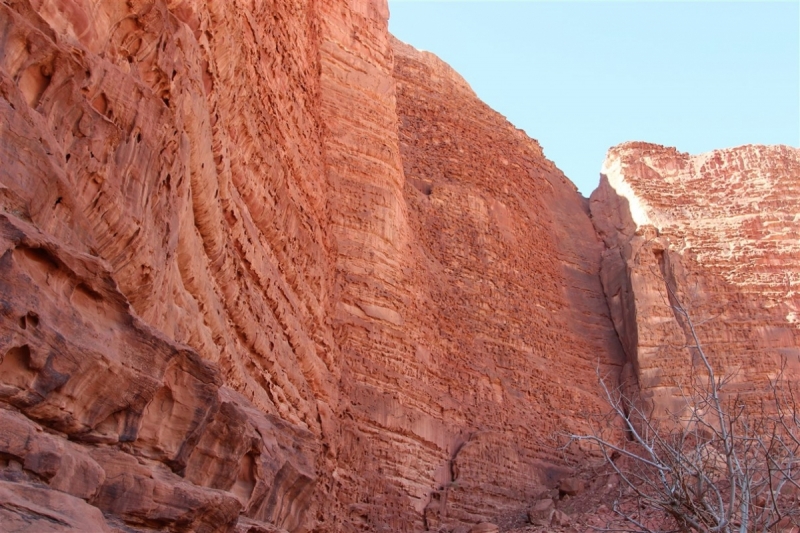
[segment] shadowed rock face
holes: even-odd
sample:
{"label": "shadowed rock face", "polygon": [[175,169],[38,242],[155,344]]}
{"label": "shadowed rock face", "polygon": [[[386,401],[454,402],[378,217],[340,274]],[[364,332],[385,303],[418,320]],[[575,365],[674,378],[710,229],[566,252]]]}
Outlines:
{"label": "shadowed rock face", "polygon": [[642,143],[627,143],[611,149],[604,164],[601,184],[590,200],[593,223],[607,244],[601,275],[614,322],[643,392],[664,409],[678,409],[681,405],[678,387],[685,384],[695,361],[686,345],[690,338],[689,326],[672,308],[679,301],[690,315],[703,347],[720,377],[732,380],[726,389],[731,395],[765,387],[785,362],[789,373],[795,375],[800,367],[797,316],[800,300],[795,289],[800,273],[796,265],[800,252],[798,214],[800,207],[800,155],[797,149],[784,146],[747,146],[692,156],[670,148]]}
{"label": "shadowed rock face", "polygon": [[[636,351],[663,342],[643,332],[641,309],[609,288],[615,283],[630,293],[646,283],[607,257],[635,233],[619,200],[606,189],[602,216],[593,204],[594,221],[610,252],[592,228],[587,203],[533,141],[479,101],[465,82],[445,64],[388,36],[385,0],[230,1],[14,0],[0,4],[0,508],[4,522],[28,531],[145,530],[194,531],[413,531],[463,528],[501,518],[509,523],[525,518],[530,498],[568,472],[552,444],[555,431],[584,431],[583,415],[602,409],[595,369],[617,375],[626,361],[619,338],[642,376],[658,362]],[[796,344],[780,336],[781,354]]]}

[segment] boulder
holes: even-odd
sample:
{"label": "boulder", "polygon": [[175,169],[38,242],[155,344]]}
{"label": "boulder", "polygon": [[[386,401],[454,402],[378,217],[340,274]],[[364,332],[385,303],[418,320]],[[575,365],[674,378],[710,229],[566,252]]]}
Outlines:
{"label": "boulder", "polygon": [[584,480],[574,477],[570,477],[562,480],[559,485],[559,492],[561,496],[565,495],[574,496],[584,491],[586,484]]}
{"label": "boulder", "polygon": [[570,516],[560,510],[556,510],[553,514],[551,521],[551,526],[565,527],[570,526],[571,522]]}
{"label": "boulder", "polygon": [[536,501],[528,512],[528,517],[531,524],[537,526],[549,526],[556,510],[554,501],[550,499]]}
{"label": "boulder", "polygon": [[0,530],[17,533],[110,533],[116,530],[111,528],[98,508],[90,505],[81,499],[62,492],[24,484],[0,481]]}

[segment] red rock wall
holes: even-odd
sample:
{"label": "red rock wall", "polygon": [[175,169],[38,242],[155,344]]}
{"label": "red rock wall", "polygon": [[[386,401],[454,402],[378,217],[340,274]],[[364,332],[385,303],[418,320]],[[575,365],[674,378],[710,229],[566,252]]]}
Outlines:
{"label": "red rock wall", "polygon": [[[330,327],[335,259],[329,228],[320,118],[320,16],[316,2],[8,2],[0,7],[3,38],[0,111],[2,204],[9,229],[6,244],[8,301],[19,307],[7,310],[3,352],[10,383],[2,398],[32,419],[84,443],[99,443],[116,451],[97,460],[105,477],[77,495],[126,522],[151,527],[184,524],[186,529],[219,529],[236,522],[240,510],[252,519],[295,530],[312,525],[321,496],[318,474],[332,471],[318,450],[332,439],[322,424],[338,406],[338,350]],[[152,459],[140,471],[165,470],[164,489],[175,494],[162,511],[153,502],[160,487],[126,480],[124,490],[111,482],[115,471],[136,458]],[[226,498],[219,517],[188,520],[211,497]],[[73,362],[49,370],[46,361],[55,341],[74,347],[55,351]],[[29,456],[6,451],[16,464]],[[34,302],[25,302],[24,294],[41,294]],[[72,262],[90,264],[77,272]]]}
{"label": "red rock wall", "polygon": [[[797,325],[798,295],[795,289],[799,277],[798,213],[800,206],[800,151],[786,146],[747,146],[692,156],[670,148],[642,143],[626,143],[610,150],[604,165],[601,186],[590,198],[593,221],[610,249],[604,254],[602,276],[614,320],[645,396],[653,397],[661,408],[675,410],[682,407],[680,388],[687,385],[690,371],[700,363],[685,346],[690,340],[688,326],[672,309],[678,301],[686,309],[719,378],[731,380],[726,392],[748,395],[766,386],[767,380],[775,378],[784,360],[791,376],[800,370],[800,332]],[[670,300],[669,286],[677,299]]]}
{"label": "red rock wall", "polygon": [[425,406],[429,414],[443,418],[441,433],[444,477],[435,481],[441,489],[432,495],[426,516],[430,525],[520,512],[536,486],[547,484],[560,462],[551,439],[555,431],[581,431],[581,415],[599,407],[595,369],[599,364],[603,372],[621,363],[621,349],[608,321],[607,308],[598,279],[601,246],[586,215],[588,205],[562,173],[545,158],[539,145],[481,102],[459,75],[432,55],[395,41],[395,69],[402,158],[406,177],[405,194],[414,241],[412,249],[417,295],[407,328],[415,328],[413,370],[425,386],[404,386],[397,391],[402,403]]}
{"label": "red rock wall", "polygon": [[[259,3],[259,10],[228,2],[194,4],[183,2],[168,8],[162,3],[105,2],[100,5],[66,2],[16,2],[5,9],[6,139],[2,160],[14,162],[3,169],[8,201],[19,203],[36,226],[62,242],[107,261],[120,288],[140,317],[172,338],[193,346],[207,360],[219,363],[227,382],[246,393],[259,407],[306,427],[317,427],[316,393],[333,394],[335,380],[329,370],[333,341],[325,323],[332,281],[318,112],[319,72],[317,15],[310,6]],[[292,54],[265,54],[291,46]],[[25,80],[42,77],[38,85]]]}
{"label": "red rock wall", "polygon": [[602,244],[593,233],[585,201],[531,140],[481,103],[451,68],[390,38],[383,0],[117,1],[15,0],[0,4],[0,289],[3,293],[0,317],[0,460],[3,521],[60,519],[66,531],[120,527],[193,531],[308,531],[416,531],[522,517],[533,491],[555,482],[565,469],[550,440],[555,429],[580,430],[582,413],[599,409],[594,368],[617,372],[623,360],[598,277]]}

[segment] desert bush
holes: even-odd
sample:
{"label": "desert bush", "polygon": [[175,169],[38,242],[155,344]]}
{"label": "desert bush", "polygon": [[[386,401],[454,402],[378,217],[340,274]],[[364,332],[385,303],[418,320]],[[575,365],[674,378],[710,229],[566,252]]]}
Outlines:
{"label": "desert bush", "polygon": [[[789,531],[800,524],[800,426],[794,384],[785,375],[785,360],[779,374],[754,395],[728,393],[729,378],[723,380],[716,375],[689,314],[671,293],[671,306],[687,327],[688,346],[697,362],[686,384],[681,388],[679,409],[654,415],[653,404],[630,392],[626,394],[620,386],[611,387],[609,378],[597,375],[611,412],[604,422],[594,420],[592,433],[587,435],[568,435],[569,442],[591,442],[599,450],[604,461],[619,476],[621,489],[637,503],[627,507],[615,502],[614,511],[631,526],[630,531],[659,532],[758,532]],[[620,420],[625,437],[620,438]]]}

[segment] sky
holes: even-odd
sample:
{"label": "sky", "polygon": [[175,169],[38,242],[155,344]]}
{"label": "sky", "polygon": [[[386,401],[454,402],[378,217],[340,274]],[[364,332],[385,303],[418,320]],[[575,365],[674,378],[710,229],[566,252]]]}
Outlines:
{"label": "sky", "polygon": [[694,154],[746,144],[783,144],[800,147],[800,0],[775,1],[543,1],[389,0],[390,12],[389,30],[398,38],[422,50],[433,52],[458,71],[481,99],[542,144],[545,154],[588,196],[599,182],[599,171],[608,148],[635,139],[670,146]]}

